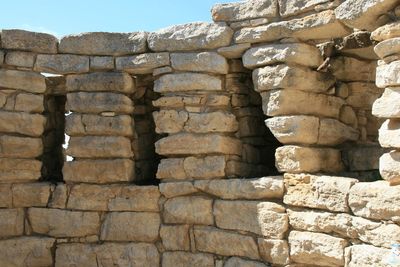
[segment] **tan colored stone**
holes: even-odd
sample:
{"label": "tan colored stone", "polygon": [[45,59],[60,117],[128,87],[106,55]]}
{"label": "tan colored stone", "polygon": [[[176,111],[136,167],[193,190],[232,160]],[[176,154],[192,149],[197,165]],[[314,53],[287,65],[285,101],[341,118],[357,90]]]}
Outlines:
{"label": "tan colored stone", "polygon": [[328,2],[327,0],[301,0],[303,1],[295,0],[278,0],[279,5],[280,9],[279,9],[281,17],[288,17],[312,11],[319,5]]}
{"label": "tan colored stone", "polygon": [[113,55],[115,56],[127,54],[142,53],[146,51],[146,43],[147,33],[143,32],[122,33],[108,32],[88,32],[75,35],[69,35],[65,36],[60,40],[59,49],[60,53],[67,53],[89,55]]}
{"label": "tan colored stone", "polygon": [[186,179],[187,177],[183,167],[184,158],[169,158],[167,159],[161,159],[160,163],[158,166],[157,174],[156,175],[158,179]]}
{"label": "tan colored stone", "polygon": [[178,251],[176,252],[164,252],[162,258],[162,266],[167,267],[184,267],[188,266],[205,267],[214,267],[214,260],[213,256],[209,254],[199,253],[194,253]]}
{"label": "tan colored stone", "polygon": [[300,18],[287,21],[275,22],[265,25],[252,28],[244,28],[236,32],[234,36],[234,41],[237,43],[253,43],[268,42],[290,37],[299,39],[300,40],[310,40],[327,39],[343,37],[351,33],[350,30],[338,21],[335,16],[334,11],[328,10]]}
{"label": "tan colored stone", "polygon": [[4,237],[19,236],[23,235],[24,231],[24,210],[22,209],[0,209],[0,235],[2,238]]}
{"label": "tan colored stone", "polygon": [[74,55],[64,54],[51,55],[39,54],[36,59],[34,70],[40,72],[45,72],[57,74],[62,74],[83,73],[89,71],[89,57],[85,56]]}
{"label": "tan colored stone", "polygon": [[400,133],[400,121],[393,119],[387,119],[381,126],[379,130],[379,142],[382,147],[393,148],[400,148],[400,142],[398,139],[398,137]]}
{"label": "tan colored stone", "polygon": [[104,222],[102,226],[100,239],[108,241],[129,241],[150,242],[155,242],[158,238],[158,234],[160,226],[160,217],[158,213],[140,212],[112,212],[107,214]]}
{"label": "tan colored stone", "polygon": [[111,135],[116,136],[116,135],[129,137],[134,135],[133,128],[133,120],[131,116],[125,115],[120,115],[111,117],[107,117],[98,115],[90,114],[71,114],[66,117],[66,126],[65,132],[70,136],[98,135]]}
{"label": "tan colored stone", "polygon": [[152,73],[154,69],[165,66],[168,66],[170,63],[170,58],[168,53],[144,53],[146,54],[134,55],[135,56],[117,57],[116,60],[116,69],[125,71],[130,73],[139,74],[147,74]]}
{"label": "tan colored stone", "polygon": [[213,6],[211,11],[212,15],[214,21],[220,21],[229,22],[240,21],[249,19],[253,19],[262,17],[269,18],[275,18],[278,14],[278,4],[276,0],[268,1],[259,1],[251,0],[247,1],[231,3],[217,4]]}
{"label": "tan colored stone", "polygon": [[66,109],[73,112],[88,113],[94,113],[98,114],[102,112],[114,112],[118,114],[131,114],[134,109],[132,100],[127,96],[120,94],[98,92],[100,93],[84,92],[79,92],[77,93],[67,93],[67,100]]}
{"label": "tan colored stone", "polygon": [[189,225],[162,225],[160,229],[160,235],[163,245],[166,250],[186,250],[186,251],[190,250]]}
{"label": "tan colored stone", "polygon": [[156,152],[161,155],[179,155],[202,154],[212,154],[216,153],[231,154],[241,155],[241,146],[240,142],[236,139],[229,137],[216,134],[198,135],[186,133],[182,133],[163,138],[156,142]]}
{"label": "tan colored stone", "polygon": [[213,49],[229,45],[233,34],[233,32],[229,27],[221,26],[217,24],[201,22],[194,22],[185,24],[171,26],[149,34],[147,41],[150,49],[154,51],[186,51]]}
{"label": "tan colored stone", "polygon": [[197,133],[232,132],[236,132],[238,129],[238,123],[236,119],[235,115],[229,112],[215,111],[217,112],[199,113],[189,113],[188,119],[184,125],[184,130],[188,132]]}
{"label": "tan colored stone", "polygon": [[159,210],[158,202],[160,197],[158,187],[154,186],[115,185],[99,185],[79,184],[71,187],[69,195],[67,208],[76,210],[115,211],[153,211],[155,212]]}
{"label": "tan colored stone", "polygon": [[[42,113],[44,110],[44,96],[42,95],[20,93],[16,95],[13,105],[13,106],[12,110],[10,107],[10,110],[19,111],[31,112]],[[8,104],[9,102],[7,100],[7,104],[6,109],[8,109]]]}
{"label": "tan colored stone", "polygon": [[174,96],[165,96],[161,97],[153,102],[153,106],[157,107],[166,108],[176,108],[188,106],[196,106],[219,107],[224,107],[224,108],[228,106],[230,102],[230,97],[222,95],[203,94],[201,95],[194,95],[188,96],[190,95]]}
{"label": "tan colored stone", "polygon": [[398,186],[391,186],[387,181],[377,181],[373,182],[356,183],[351,189],[348,200],[349,205],[353,213],[357,216],[363,217],[376,220],[390,220],[396,222],[400,222],[400,207],[395,203],[398,203],[400,194],[399,195],[400,187]]}
{"label": "tan colored stone", "polygon": [[0,207],[3,208],[9,208],[13,207],[12,202],[12,197],[11,184],[1,184],[0,182]]}
{"label": "tan colored stone", "polygon": [[[269,116],[296,115],[311,115],[322,116],[332,118],[339,118],[340,112],[340,108],[345,104],[344,100],[338,97],[312,93],[295,90],[271,90],[273,91],[262,92],[261,95],[263,99],[263,109],[265,114]],[[313,102],[313,106],[309,104]]]}
{"label": "tan colored stone", "polygon": [[57,183],[53,191],[48,204],[48,207],[53,208],[65,209],[68,198],[68,191],[69,189],[67,185],[63,183]]}
{"label": "tan colored stone", "polygon": [[[347,164],[351,171],[359,171],[375,169],[379,169],[379,157],[384,153],[384,149],[377,144],[370,146],[355,146],[346,151],[345,151],[347,159]],[[364,155],[368,155],[367,157]]]}
{"label": "tan colored stone", "polygon": [[100,218],[98,213],[94,212],[83,212],[54,209],[40,208],[28,208],[28,218],[33,232],[39,234],[43,234],[56,237],[80,237],[93,235],[97,235],[100,227]]}
{"label": "tan colored stone", "polygon": [[21,237],[19,238],[10,239],[4,240],[0,240],[0,265],[10,267],[14,266],[25,267],[48,267],[53,266],[53,260],[52,251],[55,239],[51,238],[39,237]]}
{"label": "tan colored stone", "polygon": [[289,235],[290,257],[294,262],[299,263],[312,265],[317,263],[318,266],[344,266],[344,250],[348,243],[345,239],[333,237],[325,234],[307,232],[291,231]]}
{"label": "tan colored stone", "polygon": [[288,244],[286,240],[280,240],[268,239],[258,238],[258,244],[261,257],[263,260],[271,263],[276,264],[284,265],[289,263],[289,248]]}
{"label": "tan colored stone", "polygon": [[400,37],[400,24],[397,20],[396,22],[389,23],[374,30],[371,34],[371,39],[377,41],[382,41],[387,40],[393,38]]}
{"label": "tan colored stone", "polygon": [[367,266],[385,267],[389,267],[394,266],[388,262],[392,255],[393,255],[392,251],[388,249],[380,248],[365,244],[360,244],[358,245],[353,245],[346,249],[348,254],[346,261],[346,266],[350,267]]}
{"label": "tan colored stone", "polygon": [[218,197],[224,199],[249,199],[253,200],[258,199],[279,198],[283,196],[283,180],[281,176],[277,176],[275,177],[266,177],[255,179],[240,179],[218,180],[199,181],[195,181],[194,186],[200,190],[207,193]]}
{"label": "tan colored stone", "polygon": [[373,104],[372,109],[372,114],[377,117],[382,118],[400,118],[400,87],[395,87],[391,88],[386,88],[384,92],[381,97],[376,100]]}
{"label": "tan colored stone", "polygon": [[43,182],[39,183],[28,183],[12,184],[12,199],[14,207],[45,207],[48,205],[49,199],[53,190],[53,188],[51,184]]}
{"label": "tan colored stone", "polygon": [[381,26],[379,18],[382,14],[384,14],[394,8],[398,3],[396,0],[355,0],[351,2],[343,2],[339,7],[335,9],[335,14],[338,19],[343,23],[347,25],[352,28],[361,29],[372,31],[378,27]]}
{"label": "tan colored stone", "polygon": [[381,58],[384,58],[395,54],[399,54],[400,52],[400,38],[395,38],[387,40],[381,42],[374,47],[374,50],[377,55]]}
{"label": "tan colored stone", "polygon": [[173,69],[181,71],[204,72],[222,74],[228,74],[228,64],[226,59],[218,54],[214,52],[202,52],[198,53],[171,53],[171,65]]}
{"label": "tan colored stone", "polygon": [[379,170],[382,177],[384,179],[390,183],[390,185],[399,185],[400,183],[400,153],[396,151],[392,151],[384,154],[380,157],[379,162]]}
{"label": "tan colored stone", "polygon": [[353,82],[347,84],[349,90],[349,94],[347,98],[346,99],[346,103],[355,108],[370,109],[375,100],[382,94],[383,90],[377,87],[372,83]]}
{"label": "tan colored stone", "polygon": [[30,52],[12,51],[8,51],[5,58],[5,63],[8,65],[13,65],[13,66],[29,68],[33,68],[33,67],[35,60],[35,54]]}
{"label": "tan colored stone", "polygon": [[252,237],[224,230],[220,230],[216,228],[212,227],[202,227],[194,226],[194,232],[195,242],[197,250],[201,251],[220,255],[225,256],[239,256],[246,257],[252,259],[259,259],[259,254],[256,242]]}
{"label": "tan colored stone", "polygon": [[87,244],[74,243],[70,244],[61,244],[57,245],[56,254],[56,267],[85,266],[130,266],[153,267],[159,265],[160,258],[158,250],[154,244],[138,243],[115,243],[93,244]]}
{"label": "tan colored stone", "polygon": [[248,50],[244,53],[243,58],[243,65],[247,68],[253,69],[262,66],[268,65],[272,65],[278,63],[297,64],[305,66],[313,67],[317,67],[321,65],[323,60],[321,53],[317,47],[309,45],[302,43],[290,43],[288,44],[271,44],[255,47]]}
{"label": "tan colored stone", "polygon": [[0,132],[7,133],[12,133],[25,135],[29,136],[38,137],[43,134],[46,122],[46,118],[42,115],[38,114],[31,114],[27,113],[15,112],[0,111]]}
{"label": "tan colored stone", "polygon": [[336,149],[326,148],[321,148],[303,147],[291,145],[280,147],[276,150],[275,154],[276,166],[280,172],[286,172],[297,173],[308,172],[313,173],[321,171],[328,172],[337,172],[343,169],[340,151]]}
{"label": "tan colored stone", "polygon": [[87,74],[82,74],[66,75],[66,88],[68,92],[79,91],[83,91],[92,92],[96,91],[115,92],[119,92],[129,94],[133,93],[135,89],[134,79],[127,73],[113,72],[94,72]]}
{"label": "tan colored stone", "polygon": [[189,195],[198,192],[198,191],[194,186],[192,182],[184,181],[186,182],[174,182],[160,183],[159,185],[159,189],[162,195],[166,197],[167,198],[171,198],[180,196]]}
{"label": "tan colored stone", "polygon": [[40,138],[21,137],[13,136],[2,135],[0,138],[0,157],[17,158],[35,158],[41,155],[43,151],[42,139]]}
{"label": "tan colored stone", "polygon": [[83,137],[71,137],[69,143],[68,147],[66,151],[67,155],[74,157],[83,158],[129,158],[133,156],[133,153],[131,147],[131,141],[127,138],[123,137],[109,136],[87,136]]}
{"label": "tan colored stone", "polygon": [[206,74],[196,73],[189,73],[185,72],[181,73],[167,74],[162,76],[155,81],[154,87],[154,91],[160,93],[176,92],[195,91],[222,91],[222,82],[220,78]]}
{"label": "tan colored stone", "polygon": [[269,238],[273,238],[280,239],[284,237],[285,233],[288,229],[288,218],[285,212],[285,208],[281,205],[271,202],[243,201],[231,201],[215,200],[213,211],[217,227],[224,229],[240,231],[247,231]]}
{"label": "tan colored stone", "polygon": [[283,201],[286,204],[294,206],[306,207],[322,209],[339,212],[346,212],[350,211],[347,200],[349,196],[351,187],[355,185],[359,180],[344,177],[322,176],[303,174],[290,174],[286,173],[284,177],[285,181],[286,191]]}
{"label": "tan colored stone", "polygon": [[377,78],[375,76],[377,66],[376,61],[372,61],[360,60],[355,58],[349,57],[336,57],[330,61],[330,69],[337,80],[346,81],[372,82]]}
{"label": "tan colored stone", "polygon": [[291,89],[295,89],[309,92],[322,93],[326,92],[330,87],[334,85],[335,81],[333,76],[327,73],[317,72],[305,67],[299,66],[277,65],[275,66],[268,66],[263,68],[257,69],[253,71],[253,81],[255,88],[255,90],[259,92],[286,88]]}
{"label": "tan colored stone", "polygon": [[42,164],[39,160],[23,159],[16,159],[0,158],[0,170],[1,168],[0,177],[0,182],[20,182],[33,181],[38,180],[41,176],[41,170]]}
{"label": "tan colored stone", "polygon": [[2,48],[14,50],[22,50],[43,53],[57,53],[57,46],[58,42],[57,38],[49,34],[44,33],[32,32],[23,30],[15,29],[3,29],[1,35],[1,44]]}
{"label": "tan colored stone", "polygon": [[0,87],[15,89],[19,89],[25,91],[35,93],[45,93],[46,89],[45,77],[38,73],[28,71],[10,70],[2,69],[0,72]]}
{"label": "tan colored stone", "polygon": [[164,222],[169,223],[197,224],[212,225],[214,222],[212,211],[212,199],[200,196],[193,196],[189,197],[178,197],[167,200],[164,204],[163,214],[163,218]]}
{"label": "tan colored stone", "polygon": [[394,61],[390,63],[378,66],[376,72],[376,85],[381,88],[384,88],[390,86],[400,86],[400,77],[399,73],[400,67],[400,61]]}
{"label": "tan colored stone", "polygon": [[159,133],[177,133],[183,130],[184,125],[187,121],[189,117],[189,115],[186,111],[166,110],[159,110],[161,111],[157,111],[153,112],[153,116],[156,127],[156,132]]}
{"label": "tan colored stone", "polygon": [[[189,157],[185,158],[183,164],[185,174],[187,179],[213,179],[226,177],[225,176],[226,161],[225,156],[208,156],[203,158]],[[175,177],[170,177],[173,178]]]}
{"label": "tan colored stone", "polygon": [[242,44],[238,44],[225,47],[218,48],[217,51],[220,54],[226,58],[241,58],[244,52],[252,46],[248,43],[244,43]]}
{"label": "tan colored stone", "polygon": [[114,58],[110,56],[91,56],[90,59],[90,70],[96,70],[94,71],[103,70],[113,70],[114,68]]}
{"label": "tan colored stone", "polygon": [[355,129],[351,127],[346,125],[335,119],[321,119],[320,122],[319,129],[318,144],[323,145],[338,145],[347,141],[354,141],[358,140],[359,132]]}
{"label": "tan colored stone", "polygon": [[265,264],[260,262],[247,260],[237,257],[232,257],[225,261],[224,267],[234,267],[238,266],[247,267],[265,267],[269,266]]}
{"label": "tan colored stone", "polygon": [[85,160],[79,159],[81,160],[65,162],[64,164],[63,171],[64,180],[67,182],[75,182],[98,183],[128,182],[133,180],[135,178],[134,171],[134,162],[128,159],[117,159],[109,160],[111,159],[98,160]]}

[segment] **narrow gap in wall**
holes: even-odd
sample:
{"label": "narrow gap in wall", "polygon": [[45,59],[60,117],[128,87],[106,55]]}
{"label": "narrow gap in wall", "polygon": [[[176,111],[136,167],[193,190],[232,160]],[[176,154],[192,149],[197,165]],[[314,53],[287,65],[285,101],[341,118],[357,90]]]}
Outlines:
{"label": "narrow gap in wall", "polygon": [[64,161],[63,145],[65,142],[65,138],[64,134],[65,130],[65,106],[66,102],[65,87],[65,77],[56,75],[42,74],[46,77],[46,84],[47,88],[44,100],[45,111],[44,114],[47,118],[46,129],[43,138],[43,143],[44,151],[42,157],[43,166],[42,167],[42,179],[46,181],[57,182],[63,181],[62,169]]}
{"label": "narrow gap in wall", "polygon": [[153,92],[154,77],[151,74],[149,75],[142,75],[136,76],[136,91],[133,96],[134,102],[134,127],[136,134],[132,144],[135,155],[135,183],[141,185],[157,185],[159,182],[156,178],[157,169],[161,159],[159,155],[156,154],[155,149],[155,142],[161,138],[155,131],[155,125],[152,114],[156,109],[152,106],[152,101],[158,98],[160,94]]}

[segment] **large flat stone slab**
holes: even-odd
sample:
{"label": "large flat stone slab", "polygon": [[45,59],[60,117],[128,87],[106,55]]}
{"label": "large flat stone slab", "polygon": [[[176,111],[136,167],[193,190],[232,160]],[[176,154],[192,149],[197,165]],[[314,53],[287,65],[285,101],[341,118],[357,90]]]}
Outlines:
{"label": "large flat stone slab", "polygon": [[126,73],[116,72],[93,72],[95,73],[72,75],[66,75],[66,86],[67,92],[81,91],[90,92],[102,91],[107,92],[119,92],[128,94],[132,94],[135,89],[135,84],[133,79],[130,75]]}
{"label": "large flat stone slab", "polygon": [[372,109],[372,114],[377,117],[382,118],[394,118],[392,119],[400,118],[400,87],[392,87],[388,88],[385,88],[385,90],[381,97],[376,100],[373,104]]}
{"label": "large flat stone slab", "polygon": [[42,164],[39,160],[23,159],[18,159],[0,158],[0,169],[2,170],[0,174],[0,182],[7,182],[34,181],[38,180],[41,176],[41,170]]}
{"label": "large flat stone slab", "polygon": [[67,155],[74,157],[81,158],[128,158],[133,157],[133,152],[131,146],[131,140],[125,137],[107,136],[85,136],[83,137],[71,137],[69,143],[68,147],[66,151]]}
{"label": "large flat stone slab", "polygon": [[211,11],[213,20],[216,21],[232,22],[260,18],[275,18],[278,14],[278,5],[277,0],[262,1],[258,0],[249,0],[251,1],[246,1],[230,3],[218,4],[214,5]]}
{"label": "large flat stone slab", "polygon": [[74,113],[66,116],[66,121],[65,132],[70,136],[100,135],[121,136],[125,136],[130,137],[134,135],[133,126],[134,125],[132,117],[128,115],[119,115],[112,117],[107,117],[99,115],[91,114],[78,114]]}
{"label": "large flat stone slab", "polygon": [[12,134],[18,134],[35,137],[38,137],[42,135],[45,129],[46,121],[46,117],[42,115],[38,114],[31,114],[23,112],[14,112],[0,111],[0,132]]}
{"label": "large flat stone slab", "polygon": [[2,69],[0,72],[0,87],[8,88],[13,89],[18,89],[29,92],[36,93],[45,93],[46,89],[45,77],[38,73],[27,71],[12,70],[8,70]]}
{"label": "large flat stone slab", "polygon": [[43,144],[41,138],[22,137],[3,135],[0,138],[0,146],[1,148],[0,153],[0,157],[15,158],[35,158],[39,156],[43,153]]}
{"label": "large flat stone slab", "polygon": [[1,33],[1,44],[2,48],[14,50],[20,50],[36,52],[41,53],[57,53],[57,46],[58,42],[57,38],[49,34],[44,33],[32,32],[23,30],[13,29],[8,30],[4,28]]}
{"label": "large flat stone slab", "polygon": [[228,74],[228,64],[226,59],[222,56],[214,52],[202,52],[198,53],[171,53],[171,65],[174,70],[183,71],[202,72],[222,74]]}
{"label": "large flat stone slab", "polygon": [[89,71],[89,57],[85,56],[65,54],[50,55],[42,54],[37,55],[37,56],[34,68],[35,71],[42,72],[57,74],[67,74],[80,73],[84,73]]}
{"label": "large flat stone slab", "polygon": [[146,53],[144,54],[136,55],[132,56],[118,57],[116,59],[116,69],[125,71],[130,73],[137,74],[147,74],[152,73],[155,69],[161,67],[170,65],[170,58],[168,53]]}
{"label": "large flat stone slab", "polygon": [[193,91],[222,91],[222,80],[218,77],[207,74],[197,73],[193,73],[185,72],[183,73],[167,74],[162,76],[155,81],[154,87],[154,91],[160,93],[178,92]]}

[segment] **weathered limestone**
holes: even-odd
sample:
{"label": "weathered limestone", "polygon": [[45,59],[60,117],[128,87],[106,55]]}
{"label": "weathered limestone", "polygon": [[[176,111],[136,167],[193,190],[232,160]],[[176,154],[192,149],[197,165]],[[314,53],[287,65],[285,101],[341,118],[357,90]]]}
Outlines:
{"label": "weathered limestone", "polygon": [[128,241],[149,242],[153,242],[158,239],[158,233],[160,225],[160,218],[159,214],[155,213],[141,212],[112,212],[107,214],[104,223],[102,224],[101,233],[100,239],[110,241]]}
{"label": "weathered limestone", "polygon": [[23,159],[18,159],[0,158],[0,167],[1,171],[0,176],[0,182],[14,182],[18,181],[19,182],[34,181],[39,179],[41,175],[41,170],[42,164],[39,160]]}
{"label": "weathered limestone", "polygon": [[208,267],[214,266],[214,259],[212,255],[211,254],[199,253],[194,253],[179,251],[175,251],[177,252],[164,252],[162,256],[162,260],[161,265],[167,267],[183,267],[193,265],[191,266]]}
{"label": "weathered limestone", "polygon": [[369,82],[374,82],[376,78],[376,69],[377,65],[375,61],[367,61],[354,58],[350,57],[334,57],[330,62],[330,69],[332,70],[332,74],[339,80],[352,82],[350,81]]}
{"label": "weathered limestone", "polygon": [[243,43],[245,44],[238,44],[225,47],[218,48],[217,51],[220,54],[226,58],[241,58],[244,52],[252,46],[248,43]]}
{"label": "weathered limestone", "polygon": [[374,47],[374,50],[377,55],[381,58],[384,58],[395,54],[399,54],[400,52],[400,38],[392,38],[394,39],[389,39],[381,42]]}
{"label": "weathered limestone", "polygon": [[37,137],[41,136],[44,131],[45,126],[46,122],[46,118],[42,115],[17,112],[12,112],[0,111],[0,132],[7,133],[21,134],[28,136]]}
{"label": "weathered limestone", "polygon": [[316,8],[317,5],[323,4],[327,2],[327,0],[314,0],[310,1],[298,0],[278,0],[279,5],[280,9],[280,15],[283,17],[287,17],[296,15],[307,12],[312,11]]}
{"label": "weathered limestone", "polygon": [[211,11],[213,20],[216,21],[232,22],[263,17],[264,18],[273,18],[277,16],[278,10],[278,4],[276,0],[268,1],[263,1],[251,0],[247,1],[232,3],[218,4],[214,5]]}
{"label": "weathered limestone", "polygon": [[8,65],[13,65],[19,67],[32,68],[34,64],[35,60],[35,54],[31,52],[17,52],[11,51],[7,53],[5,57],[5,63]]}
{"label": "weathered limestone", "polygon": [[392,87],[390,88],[386,88],[382,96],[375,101],[372,107],[372,114],[375,116],[382,118],[399,118],[400,116],[400,106],[398,101],[400,98],[400,88],[396,87]]}
{"label": "weathered limestone", "polygon": [[199,53],[171,53],[171,65],[173,69],[180,71],[206,72],[212,73],[223,74],[228,74],[228,65],[227,60],[223,57],[214,52],[201,52]]}
{"label": "weathered limestone", "polygon": [[232,257],[225,261],[224,267],[244,266],[251,267],[265,267],[268,266],[263,263],[255,261],[245,260],[241,258],[237,257]]}
{"label": "weathered limestone", "polygon": [[154,33],[150,33],[147,40],[150,49],[154,51],[186,51],[202,49],[204,50],[216,48],[229,45],[233,34],[233,31],[228,27],[210,23],[198,22],[177,25],[162,29]]}
{"label": "weathered limestone", "polygon": [[37,157],[41,155],[43,151],[43,144],[41,138],[20,137],[14,136],[2,135],[0,138],[0,147],[2,148],[0,151],[0,157],[9,158],[19,158],[32,159]]}
{"label": "weathered limestone", "polygon": [[36,59],[34,70],[40,72],[46,72],[58,74],[83,73],[89,71],[89,57],[85,56],[74,55],[66,54],[59,54],[53,55],[39,54]]}
{"label": "weathered limestone", "polygon": [[6,237],[19,236],[23,235],[24,229],[24,213],[23,209],[0,209],[0,236],[2,237]]}
{"label": "weathered limestone", "polygon": [[116,56],[120,55],[142,53],[146,51],[146,43],[147,33],[143,32],[123,33],[95,32],[89,32],[87,33],[83,33],[76,35],[67,35],[60,40],[59,49],[60,53],[66,53],[88,55],[111,55]]}
{"label": "weathered limestone", "polygon": [[54,188],[48,183],[42,182],[40,183],[20,183],[12,185],[11,192],[12,190],[12,203],[13,207],[47,207],[51,194]]}
{"label": "weathered limestone", "polygon": [[399,86],[400,84],[400,75],[398,74],[400,67],[400,61],[394,61],[390,63],[378,66],[377,68],[376,79],[376,85],[381,88],[384,88],[388,86]]}
{"label": "weathered limestone", "polygon": [[126,71],[130,73],[137,74],[145,74],[152,73],[154,69],[165,66],[168,66],[170,62],[170,58],[168,53],[147,53],[133,56],[117,57],[116,60],[116,69]]}
{"label": "weathered limestone", "polygon": [[133,153],[131,147],[131,143],[129,139],[124,137],[110,136],[85,136],[83,137],[71,137],[70,140],[69,145],[66,152],[73,157],[82,158],[128,158],[133,157]]}
{"label": "weathered limestone", "polygon": [[371,39],[375,40],[376,41],[383,41],[387,40],[390,42],[389,40],[392,38],[400,37],[400,23],[398,22],[393,22],[382,26],[377,29],[374,30],[371,34]]}
{"label": "weathered limestone", "polygon": [[162,225],[160,229],[160,236],[164,247],[168,250],[190,250],[189,226],[190,225],[177,225],[179,226],[172,225]]}
{"label": "weathered limestone", "polygon": [[44,33],[32,32],[23,30],[13,29],[7,30],[3,29],[1,33],[1,46],[2,48],[18,50],[29,51],[41,53],[57,53],[57,38],[49,34]]}
{"label": "weathered limestone", "polygon": [[25,71],[0,69],[0,87],[15,89],[19,89],[25,91],[35,93],[44,93],[46,89],[45,78],[43,75],[37,73]]}
{"label": "weathered limestone", "polygon": [[154,91],[160,93],[178,92],[193,91],[222,91],[222,82],[220,78],[211,75],[199,73],[175,73],[173,74],[167,74],[162,76],[155,81]]}
{"label": "weathered limestone", "polygon": [[379,167],[380,173],[383,179],[384,179],[390,183],[390,185],[396,185],[400,184],[400,153],[397,151],[393,151],[384,154],[380,157],[379,162]]}
{"label": "weathered limestone", "polygon": [[193,224],[208,225],[212,225],[214,221],[212,211],[212,207],[213,203],[212,199],[207,198],[203,197],[178,197],[167,200],[164,205],[163,218],[166,223],[176,223]]}
{"label": "weathered limestone", "polygon": [[134,123],[131,116],[125,115],[120,115],[111,117],[107,117],[99,115],[89,114],[71,114],[66,117],[66,128],[65,132],[71,136],[94,135],[114,135],[125,136],[129,137],[134,135],[133,128]]}
{"label": "weathered limestone", "polygon": [[283,265],[288,264],[290,260],[289,257],[289,248],[288,243],[286,240],[282,240],[268,239],[258,238],[258,244],[261,258],[265,261],[275,264],[278,264]]}
{"label": "weathered limestone", "polygon": [[68,75],[66,78],[66,87],[68,92],[79,91],[93,92],[97,91],[112,92],[118,92],[125,93],[129,94],[134,92],[135,88],[134,80],[129,74],[117,72],[93,72],[95,73],[72,75]]}
{"label": "weathered limestone", "polygon": [[[347,256],[346,261],[346,266],[352,267],[361,266],[379,266],[388,267],[392,265],[389,261],[393,255],[392,250],[381,248],[376,247],[369,245],[361,244],[359,245],[353,245],[346,249]],[[398,257],[394,257],[395,260]]]}

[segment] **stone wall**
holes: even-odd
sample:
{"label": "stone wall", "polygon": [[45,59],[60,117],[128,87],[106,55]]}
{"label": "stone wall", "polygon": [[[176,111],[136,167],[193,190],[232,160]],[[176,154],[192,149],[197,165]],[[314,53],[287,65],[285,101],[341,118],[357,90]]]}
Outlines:
{"label": "stone wall", "polygon": [[111,33],[99,32],[65,36],[59,40],[51,35],[20,30],[3,30],[1,34],[0,61],[0,266],[210,266],[223,267],[250,266],[392,266],[388,261],[396,259],[390,249],[392,245],[400,243],[399,172],[397,109],[398,64],[399,2],[394,0],[313,1],[291,0],[250,0],[242,2],[215,5],[212,9],[213,24],[197,22],[173,26],[155,32]]}

